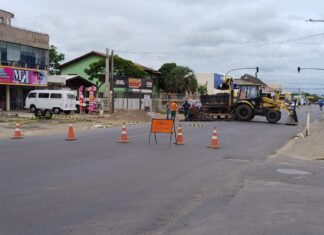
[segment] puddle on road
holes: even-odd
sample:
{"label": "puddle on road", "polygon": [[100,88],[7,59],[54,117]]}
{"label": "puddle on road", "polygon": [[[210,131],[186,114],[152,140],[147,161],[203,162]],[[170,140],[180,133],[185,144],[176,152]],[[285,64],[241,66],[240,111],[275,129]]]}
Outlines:
{"label": "puddle on road", "polygon": [[298,170],[294,169],[277,169],[276,171],[280,173],[294,175],[307,175],[312,174],[311,172]]}

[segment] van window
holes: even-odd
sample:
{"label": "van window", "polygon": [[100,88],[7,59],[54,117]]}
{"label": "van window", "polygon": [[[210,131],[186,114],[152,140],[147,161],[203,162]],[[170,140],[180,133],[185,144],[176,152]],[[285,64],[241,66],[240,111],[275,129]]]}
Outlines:
{"label": "van window", "polygon": [[51,93],[50,98],[55,99],[61,99],[62,98],[62,94],[56,93]]}
{"label": "van window", "polygon": [[49,98],[49,93],[39,93],[38,96],[38,98]]}
{"label": "van window", "polygon": [[38,93],[29,93],[28,98],[36,98],[37,94]]}
{"label": "van window", "polygon": [[72,94],[68,94],[67,97],[69,99],[76,99],[76,97]]}

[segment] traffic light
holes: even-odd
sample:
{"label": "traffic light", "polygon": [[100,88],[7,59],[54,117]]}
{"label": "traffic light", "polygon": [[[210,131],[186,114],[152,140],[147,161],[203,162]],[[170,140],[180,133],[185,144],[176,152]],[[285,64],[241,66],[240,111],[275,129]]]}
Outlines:
{"label": "traffic light", "polygon": [[299,73],[300,73],[301,68],[299,67],[297,67],[298,74]]}
{"label": "traffic light", "polygon": [[259,71],[259,67],[256,67],[256,71],[258,74]]}

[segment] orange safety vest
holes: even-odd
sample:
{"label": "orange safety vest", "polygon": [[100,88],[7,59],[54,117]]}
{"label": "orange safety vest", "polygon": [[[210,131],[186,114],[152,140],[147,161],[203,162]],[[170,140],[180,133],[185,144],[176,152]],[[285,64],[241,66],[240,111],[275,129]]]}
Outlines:
{"label": "orange safety vest", "polygon": [[172,111],[176,111],[177,109],[177,104],[174,102],[173,101],[170,105],[170,110]]}

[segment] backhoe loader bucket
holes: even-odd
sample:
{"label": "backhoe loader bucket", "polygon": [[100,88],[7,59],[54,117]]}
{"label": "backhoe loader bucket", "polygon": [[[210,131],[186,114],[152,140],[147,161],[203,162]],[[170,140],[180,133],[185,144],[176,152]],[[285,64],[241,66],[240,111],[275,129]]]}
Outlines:
{"label": "backhoe loader bucket", "polygon": [[294,107],[294,109],[293,110],[289,110],[291,111],[288,117],[287,125],[298,125],[298,119],[296,111],[296,101]]}

